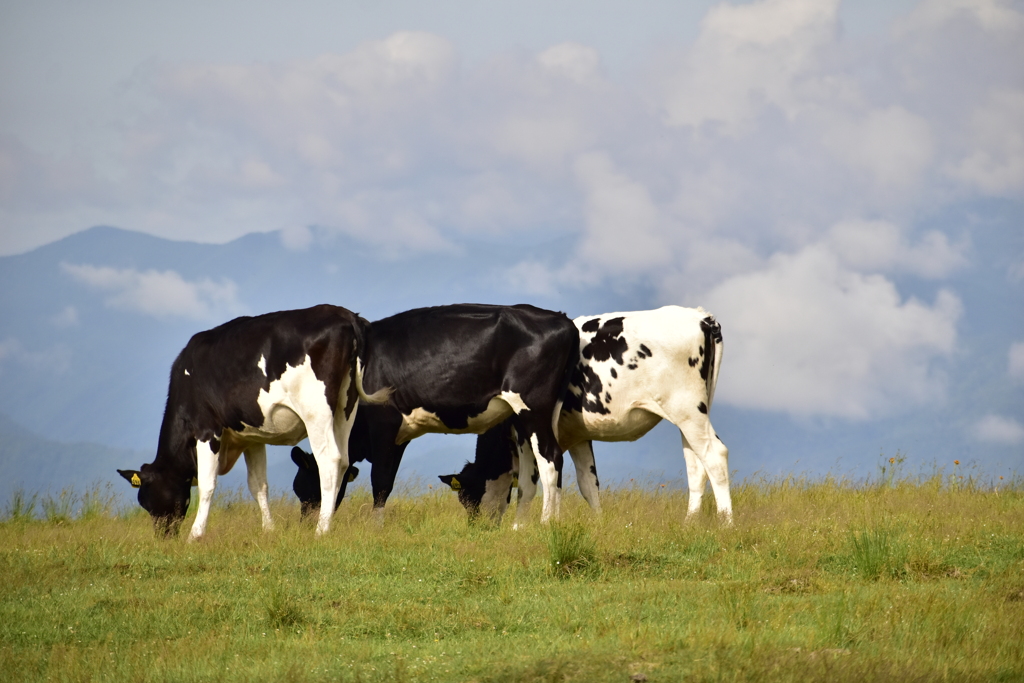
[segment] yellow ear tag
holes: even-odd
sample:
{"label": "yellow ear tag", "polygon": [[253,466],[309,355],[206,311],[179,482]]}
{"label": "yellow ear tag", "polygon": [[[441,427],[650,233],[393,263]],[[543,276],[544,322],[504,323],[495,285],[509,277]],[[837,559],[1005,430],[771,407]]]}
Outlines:
{"label": "yellow ear tag", "polygon": [[133,473],[131,478],[130,483],[132,487],[137,488],[141,487],[141,480],[138,473]]}
{"label": "yellow ear tag", "polygon": [[191,486],[198,486],[198,482],[197,477],[193,477],[191,482]]}
{"label": "yellow ear tag", "polygon": [[457,491],[462,489],[460,488],[462,488],[461,484],[457,479],[453,477],[450,485],[452,489]]}
{"label": "yellow ear tag", "polygon": [[518,488],[519,486],[519,481],[517,476],[513,476],[512,485],[513,488]]}

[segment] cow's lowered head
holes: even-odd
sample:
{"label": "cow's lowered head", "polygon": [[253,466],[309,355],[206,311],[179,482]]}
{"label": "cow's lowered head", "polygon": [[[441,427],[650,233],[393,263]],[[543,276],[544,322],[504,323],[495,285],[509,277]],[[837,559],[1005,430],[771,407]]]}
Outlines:
{"label": "cow's lowered head", "polygon": [[512,488],[518,485],[512,471],[499,474],[493,479],[489,479],[485,476],[481,467],[476,462],[467,462],[461,471],[455,474],[439,475],[440,480],[458,494],[459,501],[467,511],[471,522],[479,520],[481,512],[485,512],[488,518],[495,522],[499,521],[510,501]]}
{"label": "cow's lowered head", "polygon": [[[291,455],[292,460],[298,467],[293,483],[293,491],[300,501],[301,519],[305,519],[310,515],[319,511],[322,498],[319,470],[315,457],[297,446],[292,448]],[[359,474],[358,468],[351,464],[346,472],[341,484],[335,504],[335,510],[339,506],[347,488],[348,483],[352,482]]]}
{"label": "cow's lowered head", "polygon": [[190,503],[190,489],[193,483],[193,477],[159,470],[151,464],[143,464],[140,470],[116,470],[119,474],[138,490],[138,502],[153,518],[157,532],[169,537],[177,535]]}

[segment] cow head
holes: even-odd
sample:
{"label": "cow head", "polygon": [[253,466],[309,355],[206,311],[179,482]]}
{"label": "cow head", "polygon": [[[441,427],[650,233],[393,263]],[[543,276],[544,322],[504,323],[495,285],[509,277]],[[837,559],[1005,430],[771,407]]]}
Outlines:
{"label": "cow head", "polygon": [[117,470],[133,487],[138,489],[138,502],[153,518],[156,531],[167,537],[177,535],[190,503],[190,492],[192,477],[187,477],[157,469],[151,464],[143,464],[140,470]]}
{"label": "cow head", "polygon": [[[292,459],[298,467],[293,483],[293,491],[300,501],[300,513],[301,519],[305,519],[310,515],[319,511],[322,499],[319,469],[314,456],[298,447],[293,447],[291,454]],[[355,480],[359,473],[358,467],[350,465],[343,478],[335,504],[336,510],[343,498],[349,482]]]}
{"label": "cow head", "polygon": [[460,473],[439,476],[440,480],[458,494],[459,501],[466,509],[471,522],[478,520],[482,511],[493,521],[498,522],[505,511],[510,501],[514,477],[511,471],[500,475],[495,479],[486,479],[477,463],[467,462]]}

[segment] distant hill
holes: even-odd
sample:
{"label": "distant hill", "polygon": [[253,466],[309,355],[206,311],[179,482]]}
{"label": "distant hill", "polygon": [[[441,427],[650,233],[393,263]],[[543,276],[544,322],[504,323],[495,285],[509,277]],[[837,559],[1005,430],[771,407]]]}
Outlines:
{"label": "distant hill", "polygon": [[78,495],[117,476],[115,470],[142,463],[146,454],[140,451],[110,447],[87,442],[64,443],[43,438],[22,427],[5,415],[0,414],[0,502],[6,501],[15,490],[20,489],[30,495],[35,493],[56,495],[65,488],[73,488]]}

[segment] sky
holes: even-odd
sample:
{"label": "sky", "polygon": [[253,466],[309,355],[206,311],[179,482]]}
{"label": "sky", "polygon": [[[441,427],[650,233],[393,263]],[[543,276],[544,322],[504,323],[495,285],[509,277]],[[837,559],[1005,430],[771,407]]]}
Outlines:
{"label": "sky", "polygon": [[[1024,329],[1012,313],[1024,287],[1024,3],[1005,0],[759,0],[755,2],[218,2],[0,2],[0,256],[21,253],[100,223],[170,238],[221,243],[251,232],[282,231],[282,248],[303,251],[325,232],[343,233],[385,257],[422,258],[457,252],[467,240],[538,245],[556,236],[574,240],[573,256],[557,263],[542,254],[509,265],[503,276],[524,298],[600,286],[647,288],[651,304],[702,305],[721,319],[729,345],[717,400],[739,408],[801,420],[877,421],[955,401],[976,318],[1000,311],[986,352],[993,368],[972,389],[991,397],[971,407],[963,430],[972,440],[1024,462]],[[233,294],[212,280],[185,282],[177,273],[147,274],[69,266],[83,285],[119,292],[144,310],[171,299],[208,310],[231,310]],[[994,283],[986,300],[974,282],[983,275]]]}

